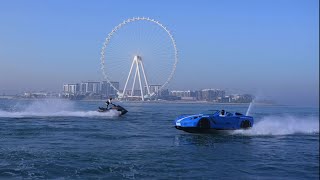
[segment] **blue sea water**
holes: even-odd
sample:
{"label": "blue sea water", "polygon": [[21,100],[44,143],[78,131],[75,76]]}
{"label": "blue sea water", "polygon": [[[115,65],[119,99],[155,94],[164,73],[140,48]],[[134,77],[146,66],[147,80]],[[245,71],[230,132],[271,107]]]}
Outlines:
{"label": "blue sea water", "polygon": [[240,112],[245,114],[248,108],[248,104],[232,105],[173,103],[138,103],[118,102],[130,112],[119,118],[113,114],[101,114],[96,111],[97,107],[103,105],[102,101],[91,102],[59,100],[0,100],[0,179],[7,179],[152,179],[319,179],[319,109],[310,107],[305,107],[253,104],[249,112],[255,119],[254,127],[249,130],[240,130],[228,133],[208,134],[193,134],[180,131],[174,128],[173,120],[180,114],[198,113],[210,109],[221,109]]}

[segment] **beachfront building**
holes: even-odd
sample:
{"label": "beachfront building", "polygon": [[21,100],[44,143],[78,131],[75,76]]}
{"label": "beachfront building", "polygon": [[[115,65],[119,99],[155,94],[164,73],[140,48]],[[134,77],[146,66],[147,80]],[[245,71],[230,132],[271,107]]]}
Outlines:
{"label": "beachfront building", "polygon": [[79,90],[78,84],[64,84],[63,87],[63,92],[67,94],[76,94]]}
{"label": "beachfront building", "polygon": [[[101,94],[103,97],[104,98],[113,97],[113,98],[117,97],[117,91],[106,81],[102,81],[101,86]],[[115,88],[119,89],[119,82],[111,82],[111,83]]]}
{"label": "beachfront building", "polygon": [[209,101],[210,101],[218,102],[219,98],[218,100],[219,96],[220,98],[225,97],[225,92],[224,90],[216,89],[203,89],[201,92],[202,96],[202,100]]}
{"label": "beachfront building", "polygon": [[[161,85],[149,85],[150,94],[154,94],[152,93],[159,95],[159,91],[161,87]],[[146,85],[144,89],[145,94],[147,94],[148,93]]]}

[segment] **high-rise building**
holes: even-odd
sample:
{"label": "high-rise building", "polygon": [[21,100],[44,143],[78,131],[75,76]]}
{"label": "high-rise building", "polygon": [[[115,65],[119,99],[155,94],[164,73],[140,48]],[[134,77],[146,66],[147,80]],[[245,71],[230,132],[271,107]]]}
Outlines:
{"label": "high-rise building", "polygon": [[173,90],[175,91],[171,91],[170,94],[174,96],[181,97],[191,97],[191,95],[192,91],[189,90],[185,91],[181,91]]}
{"label": "high-rise building", "polygon": [[109,93],[110,85],[107,81],[102,81],[101,86],[101,95],[106,98],[107,96],[108,98]]}
{"label": "high-rise building", "polygon": [[[103,96],[104,97],[117,97],[117,92],[107,81],[103,81],[101,84],[101,93]],[[111,82],[111,83],[115,88],[119,89],[119,82]]]}
{"label": "high-rise building", "polygon": [[78,85],[74,84],[69,84],[68,90],[69,88],[69,93],[76,94],[76,86]]}
{"label": "high-rise building", "polygon": [[195,94],[194,98],[195,96],[196,100],[203,100],[202,95],[202,91],[198,90],[197,90],[193,93]]}
{"label": "high-rise building", "polygon": [[63,87],[63,92],[68,92],[69,91],[69,87],[68,84],[64,84]]}
{"label": "high-rise building", "polygon": [[161,89],[159,95],[160,96],[169,96],[169,94],[170,94],[168,89]]}
{"label": "high-rise building", "polygon": [[78,92],[77,89],[77,84],[64,84],[63,87],[63,92],[65,93],[72,94],[76,94]]}
{"label": "high-rise building", "polygon": [[[117,94],[117,91],[112,87],[110,87],[110,92],[109,96],[115,97],[119,96]],[[119,82],[111,82],[111,83],[115,88],[119,90],[119,86],[120,88],[119,84],[120,86]]]}
{"label": "high-rise building", "polygon": [[81,94],[85,94],[86,92],[86,85],[87,87],[86,83],[82,82],[80,84],[80,92]]}
{"label": "high-rise building", "polygon": [[99,94],[100,92],[100,82],[97,82],[90,81],[86,82],[82,82],[80,85],[80,89],[81,93],[92,93]]}
{"label": "high-rise building", "polygon": [[[154,93],[155,94],[159,94],[159,91],[161,87],[161,85],[149,85],[150,94]],[[145,86],[144,90],[144,94],[147,94],[148,93],[147,88],[147,86]]]}
{"label": "high-rise building", "polygon": [[218,97],[224,97],[225,95],[225,91],[217,89],[204,89],[201,91],[202,97],[202,99],[207,101],[211,101],[218,100]]}

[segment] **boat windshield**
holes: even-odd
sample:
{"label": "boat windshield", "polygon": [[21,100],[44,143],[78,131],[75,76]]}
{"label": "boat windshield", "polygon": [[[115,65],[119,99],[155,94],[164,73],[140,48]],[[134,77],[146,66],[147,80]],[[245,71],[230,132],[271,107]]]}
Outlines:
{"label": "boat windshield", "polygon": [[208,110],[206,111],[200,113],[202,114],[215,114],[221,112],[218,110]]}

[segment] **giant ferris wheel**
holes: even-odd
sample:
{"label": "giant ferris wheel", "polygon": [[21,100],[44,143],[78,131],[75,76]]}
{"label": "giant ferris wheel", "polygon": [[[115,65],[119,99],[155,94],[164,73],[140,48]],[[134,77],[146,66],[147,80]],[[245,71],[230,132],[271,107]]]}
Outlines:
{"label": "giant ferris wheel", "polygon": [[167,86],[174,74],[178,60],[178,53],[175,40],[168,28],[158,21],[150,18],[140,17],[135,17],[126,20],[114,27],[110,33],[107,36],[101,50],[101,68],[104,79],[109,83],[111,87],[117,91],[118,97],[120,99],[139,99],[143,101],[152,97],[160,92],[163,88]]}

